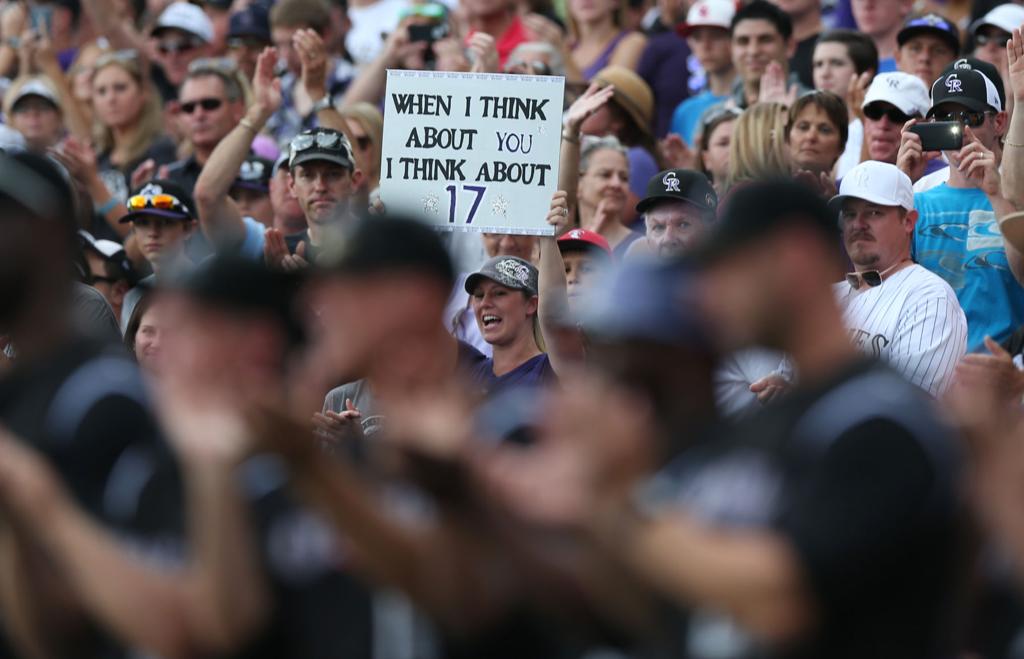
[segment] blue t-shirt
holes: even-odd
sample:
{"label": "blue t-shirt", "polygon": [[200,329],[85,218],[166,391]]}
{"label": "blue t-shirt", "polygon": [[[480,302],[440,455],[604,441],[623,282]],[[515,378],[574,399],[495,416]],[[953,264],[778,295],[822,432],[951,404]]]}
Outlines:
{"label": "blue t-shirt", "polygon": [[708,90],[685,100],[677,106],[673,114],[669,132],[679,134],[689,146],[693,147],[701,117],[712,106],[726,101],[730,96],[715,96]]}
{"label": "blue t-shirt", "polygon": [[253,218],[247,216],[242,218],[245,226],[245,236],[238,249],[238,255],[245,259],[260,260],[264,258],[265,232],[267,227]]}
{"label": "blue t-shirt", "polygon": [[543,386],[556,383],[557,379],[547,354],[541,353],[501,376],[495,375],[493,368],[493,359],[488,358],[473,365],[469,372],[471,381],[485,396],[489,397],[511,388]]}
{"label": "blue t-shirt", "polygon": [[955,290],[968,322],[968,352],[984,351],[983,339],[987,335],[1002,343],[1024,322],[1024,293],[1009,268],[1002,235],[990,203],[984,192],[975,188],[952,188],[944,183],[932,189],[915,194],[915,207],[920,214],[914,236],[914,254],[917,262],[944,279]]}
{"label": "blue t-shirt", "polygon": [[883,73],[894,72],[898,71],[897,65],[894,57],[890,57],[886,58],[879,59],[879,64],[878,73]]}

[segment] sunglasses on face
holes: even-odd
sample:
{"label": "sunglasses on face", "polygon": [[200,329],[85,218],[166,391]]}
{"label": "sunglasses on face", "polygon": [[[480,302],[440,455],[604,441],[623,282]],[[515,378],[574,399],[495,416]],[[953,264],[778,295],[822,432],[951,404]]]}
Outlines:
{"label": "sunglasses on face", "polygon": [[197,107],[201,107],[205,111],[209,112],[219,109],[223,104],[223,100],[214,98],[206,98],[197,100],[181,103],[180,108],[183,113],[188,114],[193,114]]}
{"label": "sunglasses on face", "polygon": [[974,36],[975,44],[979,46],[983,46],[992,43],[1003,49],[1011,37],[1009,34],[1002,32],[994,34],[988,33],[989,34],[979,32]]}
{"label": "sunglasses on face", "polygon": [[944,112],[931,114],[930,118],[935,121],[959,121],[968,127],[975,128],[981,126],[985,120],[986,112],[979,112],[962,111],[958,112]]}
{"label": "sunglasses on face", "polygon": [[879,104],[872,104],[862,109],[865,117],[874,121],[879,121],[884,117],[888,117],[889,121],[893,123],[901,126],[911,119],[912,117],[906,114],[894,107],[885,107]]}
{"label": "sunglasses on face", "polygon": [[199,46],[195,41],[162,41],[157,45],[157,49],[161,54],[168,55],[183,53],[193,50]]}
{"label": "sunglasses on face", "polygon": [[270,44],[269,43],[261,39],[253,37],[236,37],[228,40],[227,43],[228,47],[234,49],[246,48],[260,50]]}
{"label": "sunglasses on face", "polygon": [[545,62],[538,60],[527,61],[518,59],[508,61],[505,68],[506,72],[524,71],[533,75],[551,75],[551,69]]}

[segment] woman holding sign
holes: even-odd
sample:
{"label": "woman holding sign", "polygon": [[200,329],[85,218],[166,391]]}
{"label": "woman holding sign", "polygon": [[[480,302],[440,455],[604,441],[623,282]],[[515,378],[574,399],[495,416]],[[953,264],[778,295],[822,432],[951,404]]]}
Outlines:
{"label": "woman holding sign", "polygon": [[487,261],[480,270],[466,278],[465,289],[471,297],[471,305],[483,338],[493,348],[493,357],[479,363],[471,372],[471,380],[488,397],[511,388],[541,386],[555,383],[556,377],[547,354],[540,348],[538,313],[538,271],[529,261],[513,256],[498,256]]}

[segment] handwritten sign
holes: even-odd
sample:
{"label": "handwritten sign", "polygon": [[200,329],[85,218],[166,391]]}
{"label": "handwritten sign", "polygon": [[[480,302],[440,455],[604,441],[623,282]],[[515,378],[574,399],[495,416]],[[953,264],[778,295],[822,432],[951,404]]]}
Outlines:
{"label": "handwritten sign", "polygon": [[552,235],[546,218],[557,183],[564,81],[563,77],[388,70],[381,170],[381,198],[388,209],[420,215],[440,229],[497,233]]}

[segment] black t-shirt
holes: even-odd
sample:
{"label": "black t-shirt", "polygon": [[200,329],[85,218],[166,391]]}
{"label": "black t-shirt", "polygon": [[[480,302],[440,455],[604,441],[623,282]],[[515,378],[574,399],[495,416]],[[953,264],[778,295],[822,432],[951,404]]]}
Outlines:
{"label": "black t-shirt", "polygon": [[[787,652],[768,656],[845,658],[888,657],[932,659],[955,656],[954,638],[960,549],[960,503],[956,490],[958,459],[954,435],[938,421],[931,402],[889,368],[876,363],[859,362],[817,388],[797,391],[716,439],[683,453],[653,483],[650,491],[714,525],[769,528],[784,538],[795,552],[819,610],[815,634]],[[758,657],[766,654],[722,617],[699,611],[690,614],[686,631],[689,657]],[[737,632],[723,645],[723,627]]]}
{"label": "black t-shirt", "polygon": [[[149,554],[170,549],[172,554],[179,554],[182,524],[180,489],[176,487],[176,471],[149,411],[139,370],[121,346],[83,338],[73,340],[44,358],[17,362],[13,370],[0,379],[0,422],[48,458],[79,505],[116,535]],[[113,642],[96,637],[92,646],[80,648],[80,656],[120,656]],[[0,657],[15,656],[0,637]],[[149,481],[161,483],[155,490],[148,485]],[[160,465],[161,479],[152,478]]]}
{"label": "black t-shirt", "polygon": [[813,52],[819,35],[815,34],[808,38],[797,42],[796,48],[794,54],[789,61],[790,71],[797,74],[802,84],[809,89],[814,89],[813,76]]}

